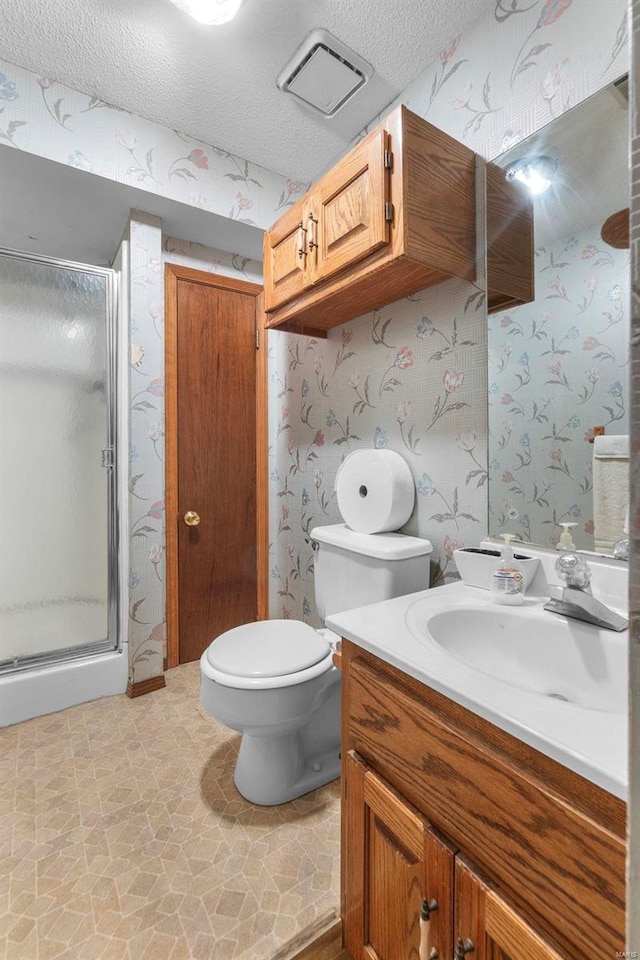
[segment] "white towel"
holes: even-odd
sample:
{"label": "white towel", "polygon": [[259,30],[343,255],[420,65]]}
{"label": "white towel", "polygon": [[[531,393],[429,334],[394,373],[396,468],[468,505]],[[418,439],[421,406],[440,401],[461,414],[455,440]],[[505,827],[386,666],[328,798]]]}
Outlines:
{"label": "white towel", "polygon": [[629,435],[606,435],[594,438],[593,463],[594,542],[594,551],[611,555],[615,541],[623,538],[628,510],[629,490]]}

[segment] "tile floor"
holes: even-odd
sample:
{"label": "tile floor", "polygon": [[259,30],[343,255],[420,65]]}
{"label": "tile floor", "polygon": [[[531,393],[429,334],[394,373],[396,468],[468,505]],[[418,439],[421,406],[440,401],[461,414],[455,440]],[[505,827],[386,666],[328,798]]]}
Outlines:
{"label": "tile floor", "polygon": [[336,912],[339,895],[339,789],[337,781],[292,803],[270,808],[253,807],[236,792],[231,778],[240,736],[222,728],[199,707],[197,662],[167,672],[167,688],[131,701],[123,696],[97,701],[0,730],[0,960],[268,960],[315,922]]}

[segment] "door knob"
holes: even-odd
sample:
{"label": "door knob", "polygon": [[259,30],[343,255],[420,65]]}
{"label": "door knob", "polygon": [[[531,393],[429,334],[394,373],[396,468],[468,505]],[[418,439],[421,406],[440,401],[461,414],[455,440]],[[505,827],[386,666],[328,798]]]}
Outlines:
{"label": "door knob", "polygon": [[184,518],[184,523],[188,526],[197,526],[200,522],[200,517],[197,512],[189,510],[185,513]]}

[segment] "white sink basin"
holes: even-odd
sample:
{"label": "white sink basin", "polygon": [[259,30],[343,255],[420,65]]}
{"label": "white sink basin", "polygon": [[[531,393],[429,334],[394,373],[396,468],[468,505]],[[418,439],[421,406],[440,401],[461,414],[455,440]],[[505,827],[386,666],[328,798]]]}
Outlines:
{"label": "white sink basin", "polygon": [[427,646],[437,645],[442,651],[476,671],[515,688],[590,711],[620,714],[626,713],[627,689],[626,643],[620,635],[577,621],[565,619],[541,610],[540,604],[509,608],[486,604],[456,605],[450,609],[434,613],[429,600],[419,600],[407,612],[407,625],[416,638]]}

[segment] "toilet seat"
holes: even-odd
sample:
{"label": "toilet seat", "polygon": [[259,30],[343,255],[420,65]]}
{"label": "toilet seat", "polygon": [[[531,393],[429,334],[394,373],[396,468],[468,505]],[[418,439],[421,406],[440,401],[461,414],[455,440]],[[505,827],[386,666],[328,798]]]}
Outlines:
{"label": "toilet seat", "polygon": [[266,620],[242,625],[222,634],[211,643],[201,658],[202,671],[205,676],[225,686],[241,689],[265,689],[282,687],[305,682],[318,676],[330,668],[332,664],[332,648],[329,642],[314,629],[301,621],[283,620]]}

